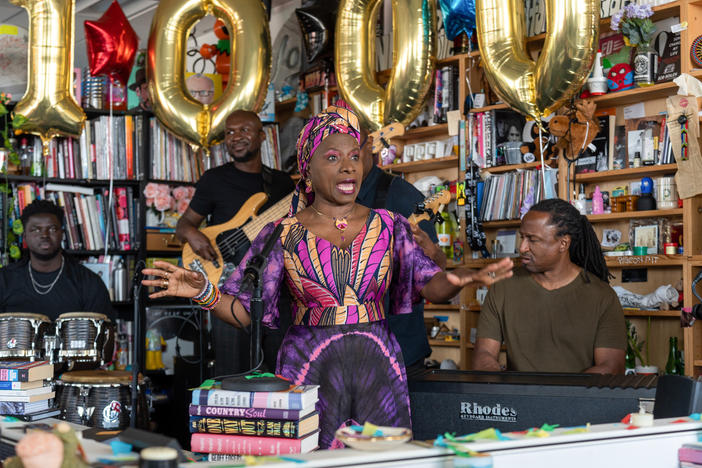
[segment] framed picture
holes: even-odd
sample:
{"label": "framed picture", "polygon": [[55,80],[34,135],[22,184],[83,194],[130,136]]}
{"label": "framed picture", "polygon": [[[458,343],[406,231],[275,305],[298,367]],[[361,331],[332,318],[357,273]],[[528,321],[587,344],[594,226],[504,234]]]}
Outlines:
{"label": "framed picture", "polygon": [[517,230],[499,230],[496,234],[496,250],[497,248],[496,257],[507,257],[515,255],[517,252]]}
{"label": "framed picture", "polygon": [[634,227],[634,247],[640,247],[642,246],[647,247],[647,254],[652,255],[658,253],[659,237],[659,228],[658,224],[652,224],[650,225],[645,225]]}

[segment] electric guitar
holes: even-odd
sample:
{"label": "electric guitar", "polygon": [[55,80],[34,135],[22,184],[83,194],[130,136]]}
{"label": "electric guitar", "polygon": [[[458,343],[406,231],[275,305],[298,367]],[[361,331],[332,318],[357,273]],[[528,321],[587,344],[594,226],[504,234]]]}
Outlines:
{"label": "electric guitar", "polygon": [[[209,261],[197,255],[187,242],[183,247],[182,254],[183,264],[190,269],[201,272],[207,276],[210,281],[216,284],[220,279],[225,263],[231,263],[238,264],[250,247],[250,241],[255,238],[264,226],[270,222],[284,217],[288,212],[292,197],[292,193],[282,199],[264,212],[257,216],[258,211],[266,202],[268,198],[265,193],[260,192],[253,195],[247,200],[234,217],[225,223],[206,227],[200,230],[209,240],[213,246],[217,256],[215,260]],[[431,220],[435,219],[442,207],[450,201],[450,194],[446,189],[426,199],[416,207],[416,213],[409,217],[409,222],[416,224],[426,219]]]}
{"label": "electric guitar", "polygon": [[423,220],[428,220],[432,222],[442,222],[438,219],[442,219],[439,214],[443,208],[443,206],[449,203],[451,199],[451,193],[445,189],[432,195],[416,206],[415,211],[408,219],[409,222],[416,225]]}
{"label": "electric guitar", "polygon": [[262,191],[251,196],[230,220],[224,223],[207,227],[200,230],[211,242],[217,255],[216,259],[212,261],[206,260],[195,253],[187,242],[185,244],[182,253],[183,264],[190,269],[203,272],[214,285],[219,282],[225,263],[231,263],[238,264],[250,247],[250,241],[255,238],[264,226],[270,222],[284,217],[288,212],[292,197],[292,193],[280,200],[264,212],[257,216],[258,210],[268,201],[268,196]]}

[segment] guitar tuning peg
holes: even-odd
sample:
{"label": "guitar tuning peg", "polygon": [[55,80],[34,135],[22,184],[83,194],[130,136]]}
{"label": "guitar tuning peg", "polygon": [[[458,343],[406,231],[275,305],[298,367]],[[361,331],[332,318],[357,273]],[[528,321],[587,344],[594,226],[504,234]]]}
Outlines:
{"label": "guitar tuning peg", "polygon": [[443,224],[444,220],[442,216],[441,217],[438,213],[434,213],[432,217],[433,218],[433,222],[440,224]]}
{"label": "guitar tuning peg", "polygon": [[426,212],[424,203],[418,203],[415,207],[415,214],[422,214]]}

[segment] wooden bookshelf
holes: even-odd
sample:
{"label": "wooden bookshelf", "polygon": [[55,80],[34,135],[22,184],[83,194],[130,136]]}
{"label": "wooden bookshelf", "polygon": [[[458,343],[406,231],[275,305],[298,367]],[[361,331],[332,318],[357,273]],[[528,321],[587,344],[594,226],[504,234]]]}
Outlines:
{"label": "wooden bookshelf", "polygon": [[591,223],[607,222],[620,220],[655,217],[667,217],[682,216],[683,212],[682,207],[677,209],[660,210],[628,211],[624,212],[590,215],[587,216]]}
{"label": "wooden bookshelf", "polygon": [[664,174],[671,174],[677,172],[677,164],[667,164],[663,165],[644,166],[640,167],[590,173],[586,173],[576,174],[576,183],[590,183],[624,179],[629,178],[639,178],[649,176],[654,176]]}
{"label": "wooden bookshelf", "polygon": [[487,221],[482,223],[484,228],[487,229],[501,228],[510,227],[517,227],[521,225],[521,221],[519,218],[514,220],[507,220]]}
{"label": "wooden bookshelf", "polygon": [[430,346],[435,347],[433,346],[442,347],[452,347],[459,348],[460,346],[460,341],[446,341],[444,340],[428,339]]}
{"label": "wooden bookshelf", "polygon": [[393,172],[402,173],[410,173],[428,171],[456,167],[458,166],[458,156],[445,156],[445,157],[402,163],[378,166],[382,169]]}
{"label": "wooden bookshelf", "polygon": [[461,306],[452,304],[424,304],[424,311],[460,311]]}
{"label": "wooden bookshelf", "polygon": [[609,268],[621,268],[644,267],[659,267],[682,266],[685,260],[684,255],[646,255],[642,256],[605,256],[606,263]]}
{"label": "wooden bookshelf", "polygon": [[624,317],[648,317],[671,318],[680,318],[681,310],[640,310],[624,309]]}
{"label": "wooden bookshelf", "polygon": [[444,123],[431,126],[422,127],[418,127],[407,130],[404,135],[392,137],[392,140],[398,140],[402,141],[407,140],[414,140],[420,138],[430,137],[435,136],[443,136],[448,135],[448,124]]}
{"label": "wooden bookshelf", "polygon": [[473,108],[468,112],[474,113],[485,112],[493,110],[506,109],[510,108],[507,104],[503,103],[498,103],[500,104],[496,104],[483,107],[479,108]]}
{"label": "wooden bookshelf", "polygon": [[[496,174],[514,171],[514,170],[518,170],[538,168],[542,165],[540,161],[536,161],[534,162],[509,165],[495,166],[481,169],[482,172],[488,172],[486,173]],[[547,167],[549,162],[545,161]]]}

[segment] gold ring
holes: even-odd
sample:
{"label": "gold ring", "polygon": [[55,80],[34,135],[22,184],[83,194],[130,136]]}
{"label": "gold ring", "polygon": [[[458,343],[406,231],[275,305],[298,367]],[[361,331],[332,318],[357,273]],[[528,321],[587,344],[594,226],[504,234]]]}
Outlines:
{"label": "gold ring", "polygon": [[163,289],[167,289],[169,285],[169,283],[168,279],[163,279],[162,282],[162,287]]}

